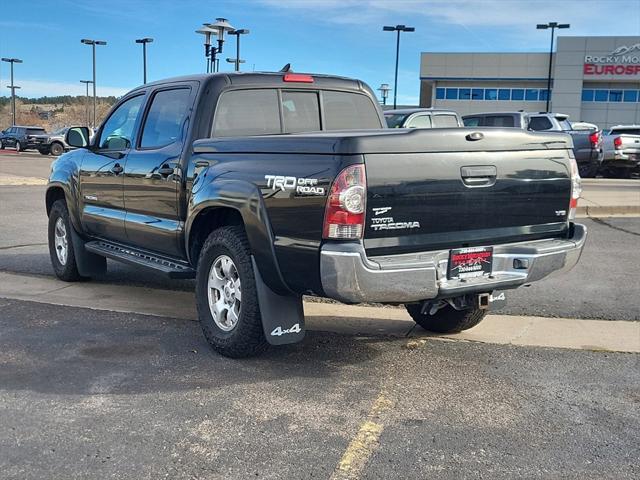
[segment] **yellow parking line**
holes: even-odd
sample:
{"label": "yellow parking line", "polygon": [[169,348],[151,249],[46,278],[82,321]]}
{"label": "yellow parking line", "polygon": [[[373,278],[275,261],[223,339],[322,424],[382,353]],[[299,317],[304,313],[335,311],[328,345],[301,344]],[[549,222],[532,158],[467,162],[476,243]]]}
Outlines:
{"label": "yellow parking line", "polygon": [[372,406],[365,420],[360,427],[356,435],[349,444],[331,477],[332,480],[351,480],[359,478],[373,452],[378,445],[380,436],[383,430],[382,415],[393,407],[393,403],[388,397],[384,389],[378,396]]}

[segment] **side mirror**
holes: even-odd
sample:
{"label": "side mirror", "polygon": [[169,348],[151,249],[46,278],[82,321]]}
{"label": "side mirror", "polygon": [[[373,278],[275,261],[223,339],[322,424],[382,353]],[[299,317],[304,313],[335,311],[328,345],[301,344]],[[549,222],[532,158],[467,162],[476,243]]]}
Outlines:
{"label": "side mirror", "polygon": [[90,136],[88,127],[70,127],[65,135],[65,142],[70,146],[78,148],[86,148],[89,146],[89,142]]}

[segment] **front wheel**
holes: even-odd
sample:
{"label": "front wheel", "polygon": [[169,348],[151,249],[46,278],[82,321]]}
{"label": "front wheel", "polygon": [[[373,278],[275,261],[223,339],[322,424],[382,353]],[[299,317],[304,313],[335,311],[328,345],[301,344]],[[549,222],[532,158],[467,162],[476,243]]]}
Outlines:
{"label": "front wheel", "polygon": [[18,141],[16,141],[15,148],[17,152],[18,152],[22,151],[22,147],[20,142]]}
{"label": "front wheel", "polygon": [[49,214],[48,235],[48,240],[51,262],[56,276],[62,280],[70,282],[80,280],[81,277],[78,271],[71,236],[71,227],[68,210],[64,200],[57,200],[53,205]]}
{"label": "front wheel", "polygon": [[486,310],[474,309],[457,310],[448,304],[440,309],[432,315],[428,313],[421,313],[422,308],[422,304],[409,304],[405,306],[409,314],[416,323],[426,330],[439,333],[457,333],[471,328],[480,323],[486,314]]}
{"label": "front wheel", "polygon": [[268,345],[263,330],[255,280],[248,240],[243,228],[239,226],[226,226],[213,231],[206,240],[199,257],[196,280],[196,298],[199,320],[205,336],[212,348],[222,355],[233,358],[241,358],[254,356],[264,351]]}
{"label": "front wheel", "polygon": [[50,149],[50,153],[54,156],[58,156],[64,153],[64,149],[63,145],[57,142],[55,142],[51,144]]}
{"label": "front wheel", "polygon": [[0,141],[0,150],[4,150],[5,148],[4,142]]}

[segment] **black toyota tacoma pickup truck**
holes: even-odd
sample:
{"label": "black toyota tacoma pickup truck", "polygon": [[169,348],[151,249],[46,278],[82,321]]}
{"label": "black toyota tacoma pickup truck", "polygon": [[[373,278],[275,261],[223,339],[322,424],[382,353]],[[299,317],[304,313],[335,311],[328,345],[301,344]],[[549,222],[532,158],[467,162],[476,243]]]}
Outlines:
{"label": "black toyota tacoma pickup truck", "polygon": [[56,275],[67,282],[101,274],[106,269],[106,258],[150,268],[174,278],[195,278],[198,315],[205,334],[215,351],[235,358],[259,354],[267,345],[297,342],[304,336],[303,294],[326,297],[347,303],[374,302],[405,305],[412,318],[428,330],[453,333],[474,326],[484,317],[494,292],[519,287],[576,265],[586,238],[585,226],[572,222],[581,185],[568,136],[507,129],[387,129],[372,90],[360,81],[337,77],[289,73],[205,74],[156,82],[136,88],[117,103],[90,142],[86,127],[69,128],[66,141],[77,149],[60,156],[53,164],[46,194],[50,256]]}

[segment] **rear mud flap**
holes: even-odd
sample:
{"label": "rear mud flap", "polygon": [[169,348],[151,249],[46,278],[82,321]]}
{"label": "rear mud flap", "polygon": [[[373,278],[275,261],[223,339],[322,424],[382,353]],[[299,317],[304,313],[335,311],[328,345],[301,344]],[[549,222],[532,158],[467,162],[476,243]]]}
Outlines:
{"label": "rear mud flap", "polygon": [[298,296],[282,296],[275,293],[264,283],[257,266],[255,259],[252,258],[259,304],[265,337],[270,344],[277,345],[296,343],[302,340],[305,335],[305,330],[304,315],[302,303],[302,298]]}
{"label": "rear mud flap", "polygon": [[495,290],[489,297],[489,302],[488,311],[494,311],[498,309],[503,308],[507,305],[506,293],[505,291],[501,291]]}

